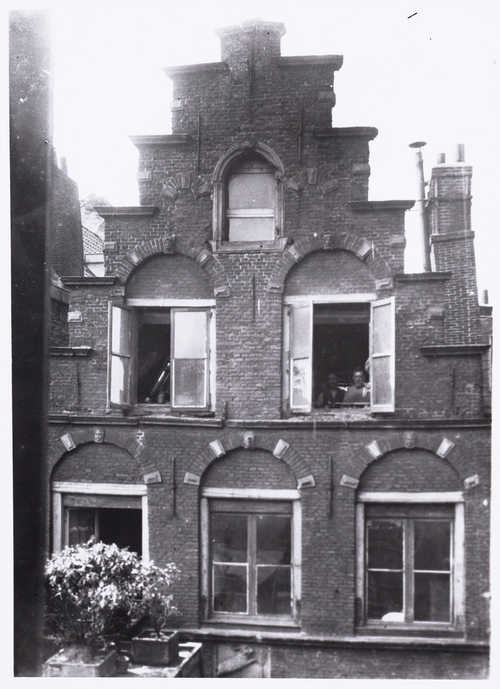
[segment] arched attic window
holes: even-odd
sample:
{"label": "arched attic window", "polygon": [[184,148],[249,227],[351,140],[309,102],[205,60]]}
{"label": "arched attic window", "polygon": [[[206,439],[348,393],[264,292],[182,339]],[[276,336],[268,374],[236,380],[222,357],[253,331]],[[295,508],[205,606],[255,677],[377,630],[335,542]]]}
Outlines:
{"label": "arched attic window", "polygon": [[225,213],[225,239],[232,242],[272,240],[276,237],[277,211],[277,186],[274,168],[260,156],[252,155],[237,160],[230,170],[227,179]]}
{"label": "arched attic window", "polygon": [[283,226],[283,179],[284,169],[279,157],[265,144],[258,143],[253,146],[246,144],[234,147],[220,159],[214,170],[213,227],[215,244],[214,248],[223,250],[223,244],[232,251],[250,243],[258,243],[261,248],[272,247],[276,241],[283,242],[282,234]]}

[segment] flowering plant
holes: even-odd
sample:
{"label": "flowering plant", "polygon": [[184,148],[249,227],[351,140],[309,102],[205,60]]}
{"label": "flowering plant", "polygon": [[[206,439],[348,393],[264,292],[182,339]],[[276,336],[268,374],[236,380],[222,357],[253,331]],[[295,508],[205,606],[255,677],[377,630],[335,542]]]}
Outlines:
{"label": "flowering plant", "polygon": [[109,545],[91,540],[86,543],[68,547],[48,560],[46,567],[47,599],[47,620],[49,631],[66,644],[83,644],[97,648],[114,636],[123,635],[132,636],[134,628],[146,614],[152,621],[166,618],[174,609],[172,597],[168,590],[178,570],[172,563],[163,568],[150,564],[144,564],[136,554],[120,548],[114,544]]}

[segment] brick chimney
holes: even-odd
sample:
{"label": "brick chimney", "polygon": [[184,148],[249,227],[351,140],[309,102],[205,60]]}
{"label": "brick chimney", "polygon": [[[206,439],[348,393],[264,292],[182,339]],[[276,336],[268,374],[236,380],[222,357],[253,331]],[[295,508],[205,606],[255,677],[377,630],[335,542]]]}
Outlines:
{"label": "brick chimney", "polygon": [[237,70],[247,66],[248,61],[262,65],[281,55],[281,38],[286,32],[284,24],[279,22],[269,22],[258,20],[250,20],[238,25],[221,28],[217,32],[221,40],[221,60],[227,63],[231,70]]}
{"label": "brick chimney", "polygon": [[455,163],[446,163],[443,155],[440,160],[439,164],[433,168],[430,182],[428,207],[431,237],[431,260],[436,271],[452,271],[452,277],[448,284],[448,295],[450,307],[448,323],[446,325],[446,336],[449,344],[470,344],[481,340],[477,291],[474,245],[474,234],[471,229],[471,187],[472,167],[464,162],[464,147],[460,144],[457,148],[457,159]]}

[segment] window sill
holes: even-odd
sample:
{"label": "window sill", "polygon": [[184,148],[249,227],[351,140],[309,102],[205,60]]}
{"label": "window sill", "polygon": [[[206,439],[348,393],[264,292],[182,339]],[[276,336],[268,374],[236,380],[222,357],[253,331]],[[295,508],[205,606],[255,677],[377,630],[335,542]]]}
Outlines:
{"label": "window sill", "polygon": [[287,244],[288,240],[284,236],[273,240],[266,240],[242,242],[219,241],[219,240],[210,242],[213,253],[239,253],[262,252],[279,252],[283,251]]}
{"label": "window sill", "polygon": [[160,418],[173,417],[214,418],[215,412],[204,409],[202,410],[196,409],[173,409],[170,405],[162,404],[140,403],[132,406],[129,412],[129,415],[138,416],[151,416]]}
{"label": "window sill", "polygon": [[399,638],[440,639],[460,639],[464,637],[464,632],[451,625],[444,623],[440,625],[434,623],[414,625],[392,623],[394,624],[383,623],[379,624],[369,624],[361,626],[356,629],[356,636],[361,637]]}
{"label": "window sill", "polygon": [[278,627],[281,629],[289,629],[291,630],[300,629],[300,625],[289,617],[267,616],[252,617],[227,614],[223,616],[215,615],[207,619],[205,625],[212,625],[218,628],[225,629],[227,625],[234,627],[248,628],[254,630],[262,628],[267,629],[271,627]]}
{"label": "window sill", "polygon": [[295,413],[285,418],[290,421],[297,421],[297,422],[310,420],[317,421],[340,421],[338,422],[361,420],[372,420],[374,416],[369,406],[337,407],[331,409],[327,408],[317,408],[308,413]]}

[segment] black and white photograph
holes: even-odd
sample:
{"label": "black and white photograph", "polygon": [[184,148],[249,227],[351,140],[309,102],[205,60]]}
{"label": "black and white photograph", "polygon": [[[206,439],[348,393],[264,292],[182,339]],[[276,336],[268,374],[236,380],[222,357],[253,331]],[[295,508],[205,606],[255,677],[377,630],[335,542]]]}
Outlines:
{"label": "black and white photograph", "polygon": [[8,110],[5,190],[5,285],[5,321],[12,350],[1,364],[6,426],[2,444],[13,452],[5,499],[7,566],[11,569],[12,637],[5,656],[6,678],[177,678],[315,680],[487,680],[496,677],[495,653],[490,659],[490,624],[495,615],[495,521],[491,514],[493,322],[498,254],[500,26],[496,3],[376,1],[222,0],[216,3],[163,1],[138,3],[52,3],[11,6],[5,13]]}

